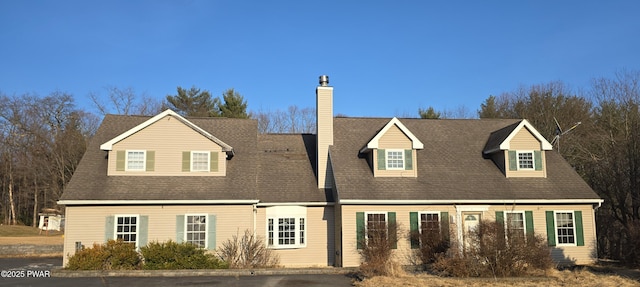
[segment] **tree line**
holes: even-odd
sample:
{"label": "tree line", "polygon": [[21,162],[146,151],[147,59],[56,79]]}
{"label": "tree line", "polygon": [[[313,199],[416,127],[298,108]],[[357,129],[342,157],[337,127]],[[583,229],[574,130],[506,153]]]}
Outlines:
{"label": "tree line", "polygon": [[[429,119],[454,118],[527,118],[548,141],[554,141],[554,147],[605,201],[596,211],[598,241],[596,245],[599,257],[617,260],[636,266],[640,266],[640,71],[619,71],[614,77],[593,79],[590,86],[576,92],[560,81],[528,86],[486,98],[477,111],[477,116],[471,116],[467,108],[462,107],[455,111],[438,111],[432,107],[418,109],[418,117]],[[5,224],[23,224],[35,226],[38,212],[44,207],[55,207],[57,201],[85,151],[88,142],[97,128],[101,117],[107,113],[153,115],[169,108],[184,116],[195,117],[228,117],[257,119],[259,133],[315,133],[315,109],[290,106],[287,110],[265,111],[248,111],[244,97],[231,88],[215,99],[209,91],[193,87],[186,89],[178,86],[175,94],[167,95],[162,102],[145,95],[139,95],[131,88],[107,87],[107,95],[90,94],[98,115],[76,107],[72,94],[55,92],[43,97],[29,94],[9,96],[0,93],[0,184],[2,191],[0,198],[0,220]]]}

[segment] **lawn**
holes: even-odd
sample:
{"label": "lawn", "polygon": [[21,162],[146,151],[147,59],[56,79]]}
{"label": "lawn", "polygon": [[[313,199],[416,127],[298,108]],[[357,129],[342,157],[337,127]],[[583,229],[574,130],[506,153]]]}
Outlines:
{"label": "lawn", "polygon": [[577,286],[584,287],[597,286],[601,287],[628,286],[640,286],[640,282],[629,278],[608,274],[597,274],[583,269],[572,271],[567,270],[563,271],[551,270],[547,271],[544,275],[539,277],[505,278],[447,278],[424,274],[415,275],[411,274],[407,274],[397,277],[386,277],[380,276],[366,279],[360,282],[353,283],[355,286],[362,287],[408,286],[477,286],[540,286]]}
{"label": "lawn", "polygon": [[40,232],[38,228],[28,226],[14,225],[0,225],[0,245],[21,244],[63,244],[63,232],[57,231],[49,231],[48,234],[44,231]]}

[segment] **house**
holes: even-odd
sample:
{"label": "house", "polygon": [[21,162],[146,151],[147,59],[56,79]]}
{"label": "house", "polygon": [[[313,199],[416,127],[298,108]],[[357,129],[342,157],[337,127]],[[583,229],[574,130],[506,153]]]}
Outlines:
{"label": "house", "polygon": [[[395,223],[413,232],[437,228],[455,242],[465,242],[465,235],[483,220],[496,220],[524,233],[536,233],[547,237],[554,260],[563,263],[587,264],[593,261],[596,247],[595,211],[603,202],[528,121],[507,119],[443,120],[333,117],[333,87],[328,86],[328,77],[322,76],[316,89],[317,109],[317,134],[258,134],[256,119],[184,118],[169,109],[153,117],[109,115],[105,117],[59,202],[66,207],[66,226],[64,244],[65,262],[79,248],[117,238],[143,246],[152,241],[189,242],[210,250],[219,249],[223,241],[249,230],[263,236],[266,245],[275,250],[284,266],[357,266],[360,262],[358,249],[363,236],[358,230]],[[401,237],[397,245],[398,255],[408,254],[417,243]]]}

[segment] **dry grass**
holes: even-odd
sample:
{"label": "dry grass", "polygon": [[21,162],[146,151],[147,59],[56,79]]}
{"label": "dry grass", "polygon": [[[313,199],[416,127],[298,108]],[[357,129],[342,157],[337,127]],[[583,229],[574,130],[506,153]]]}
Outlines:
{"label": "dry grass", "polygon": [[592,286],[605,287],[624,286],[622,287],[640,286],[640,282],[628,278],[624,278],[616,275],[605,275],[595,274],[585,270],[569,271],[564,271],[550,270],[546,272],[546,276],[537,277],[501,278],[496,279],[490,278],[447,278],[424,274],[396,277],[384,277],[380,276],[366,279],[361,282],[355,282],[354,285],[359,287],[412,286],[440,286],[444,287],[451,286],[518,286],[522,287],[527,286],[573,286],[588,287]]}
{"label": "dry grass", "polygon": [[39,229],[34,227],[15,225],[0,225],[0,245],[27,244],[35,244],[50,245],[63,244],[63,233],[58,231],[49,231],[48,234],[44,231],[40,234]]}

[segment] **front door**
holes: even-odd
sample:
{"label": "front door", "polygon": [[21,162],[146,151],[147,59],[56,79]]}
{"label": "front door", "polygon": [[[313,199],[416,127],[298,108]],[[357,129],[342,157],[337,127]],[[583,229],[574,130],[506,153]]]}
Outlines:
{"label": "front door", "polygon": [[471,245],[472,241],[470,236],[473,231],[477,230],[478,226],[479,226],[482,214],[481,212],[462,212],[463,224],[463,237],[465,248],[466,249]]}

